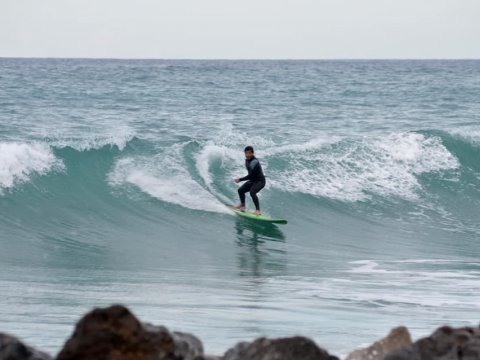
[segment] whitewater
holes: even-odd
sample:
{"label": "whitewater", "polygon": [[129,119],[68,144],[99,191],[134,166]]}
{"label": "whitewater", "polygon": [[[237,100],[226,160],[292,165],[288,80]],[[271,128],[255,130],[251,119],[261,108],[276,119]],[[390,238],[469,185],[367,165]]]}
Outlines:
{"label": "whitewater", "polygon": [[[80,316],[93,307],[119,303],[129,306],[141,319],[199,335],[209,353],[221,353],[237,341],[266,336],[306,335],[338,355],[376,340],[398,325],[407,325],[415,337],[426,335],[439,325],[477,325],[480,302],[480,61],[237,61],[0,59],[0,330],[17,335],[31,345],[56,353]],[[287,226],[260,225],[233,216],[223,204],[237,202],[235,177],[245,175],[242,149],[252,144],[268,178],[259,198],[265,213],[290,220]]]}

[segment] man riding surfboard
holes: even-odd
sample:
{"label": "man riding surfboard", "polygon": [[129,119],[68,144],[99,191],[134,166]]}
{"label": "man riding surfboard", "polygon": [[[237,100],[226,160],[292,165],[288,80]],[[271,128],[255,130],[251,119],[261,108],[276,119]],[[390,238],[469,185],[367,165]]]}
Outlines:
{"label": "man riding surfboard", "polygon": [[244,148],[245,158],[245,166],[248,172],[248,175],[243,177],[238,177],[234,179],[235,183],[239,183],[243,181],[246,181],[238,190],[240,200],[240,204],[233,207],[243,211],[245,210],[245,194],[249,191],[256,209],[254,213],[260,216],[261,212],[257,194],[265,185],[265,177],[260,163],[254,154],[254,150],[252,146],[248,146]]}

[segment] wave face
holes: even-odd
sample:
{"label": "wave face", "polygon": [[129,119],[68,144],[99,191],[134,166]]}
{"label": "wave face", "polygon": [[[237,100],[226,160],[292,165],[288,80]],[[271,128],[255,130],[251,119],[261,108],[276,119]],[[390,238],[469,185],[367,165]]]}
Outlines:
{"label": "wave face", "polygon": [[[286,145],[259,138],[261,144],[258,151],[268,180],[266,189],[262,192],[267,208],[290,199],[289,207],[307,209],[310,213],[333,206],[346,212],[337,214],[340,219],[353,213],[366,219],[373,217],[380,219],[408,217],[414,222],[427,220],[439,224],[457,219],[457,232],[475,229],[476,215],[463,211],[480,205],[480,196],[477,189],[480,168],[476,159],[480,144],[465,137],[440,131],[431,130],[419,132],[403,132],[360,137],[354,136],[331,139],[313,139],[306,142]],[[236,186],[231,179],[245,173],[240,144],[226,145],[223,141],[187,139],[160,147],[150,141],[135,137],[121,147],[112,144],[86,150],[49,145],[45,143],[2,143],[2,169],[1,176],[2,198],[14,200],[55,197],[60,206],[71,202],[72,197],[87,199],[93,196],[108,209],[119,201],[134,202],[133,207],[139,207],[138,198],[143,196],[157,202],[158,207],[175,208],[178,212],[196,210],[191,216],[202,216],[201,212],[229,213],[223,204],[236,201]],[[21,210],[25,205],[21,201],[12,203]],[[68,184],[68,188],[57,189],[61,182]],[[84,209],[78,208],[80,218]],[[236,132],[229,125],[227,131]]]}
{"label": "wave face", "polygon": [[[359,346],[384,335],[393,324],[410,324],[419,337],[442,323],[468,323],[479,302],[473,291],[479,280],[480,194],[480,104],[480,61],[279,61],[116,61],[0,59],[0,288],[8,289],[10,296],[0,300],[3,328],[51,351],[57,351],[77,317],[91,307],[122,301],[130,305],[142,318],[212,339],[211,351],[221,352],[234,341],[259,335],[284,336],[302,331],[329,349],[351,350],[353,339]],[[224,205],[238,202],[234,177],[244,175],[243,146],[253,145],[267,177],[267,187],[259,194],[264,212],[290,219],[287,227],[265,226],[235,218]],[[330,334],[345,333],[348,343]],[[44,323],[45,331],[38,332],[38,322]],[[217,336],[220,327],[229,335]]]}

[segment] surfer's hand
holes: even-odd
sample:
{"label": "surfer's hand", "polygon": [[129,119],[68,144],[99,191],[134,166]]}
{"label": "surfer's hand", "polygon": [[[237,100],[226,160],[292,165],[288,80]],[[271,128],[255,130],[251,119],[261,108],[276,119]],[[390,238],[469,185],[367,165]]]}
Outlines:
{"label": "surfer's hand", "polygon": [[239,183],[240,182],[240,178],[238,177],[234,179],[234,181],[235,183]]}

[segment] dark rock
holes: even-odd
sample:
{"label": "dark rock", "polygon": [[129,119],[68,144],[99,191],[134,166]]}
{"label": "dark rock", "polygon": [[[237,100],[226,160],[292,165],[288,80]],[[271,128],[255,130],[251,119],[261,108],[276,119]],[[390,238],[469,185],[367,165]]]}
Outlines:
{"label": "dark rock", "polygon": [[467,327],[455,329],[446,326],[438,329],[430,336],[419,340],[411,346],[389,353],[384,360],[476,360],[480,360],[480,329],[476,328]]}
{"label": "dark rock", "polygon": [[59,354],[56,360],[108,360],[190,360],[201,359],[203,355],[203,348],[201,342],[192,335],[181,333],[170,333],[165,327],[143,324],[126,308],[120,305],[115,305],[108,308],[100,309],[95,309],[83,317],[78,323],[73,334]]}
{"label": "dark rock", "polygon": [[406,347],[404,348],[395,350],[387,354],[384,358],[384,360],[420,360],[419,354],[412,348],[414,347]]}
{"label": "dark rock", "polygon": [[181,332],[173,332],[173,335],[175,343],[175,354],[182,359],[187,360],[194,360],[199,358],[203,356],[203,346],[200,340],[194,336],[190,334]]}
{"label": "dark rock", "polygon": [[36,350],[24,344],[19,340],[11,335],[0,333],[0,360],[51,360],[52,358],[47,354]]}
{"label": "dark rock", "polygon": [[310,339],[303,337],[291,337],[289,338],[270,339],[264,338],[260,338],[250,343],[246,342],[239,343],[233,348],[227,351],[222,360],[293,360],[297,359],[308,360],[338,360],[338,358],[329,354],[324,350],[320,348]]}
{"label": "dark rock", "polygon": [[345,360],[382,360],[386,354],[394,350],[409,346],[412,344],[410,333],[406,327],[398,327],[391,330],[389,334],[384,338],[376,342],[367,348],[361,349],[356,350],[349,354]]}

